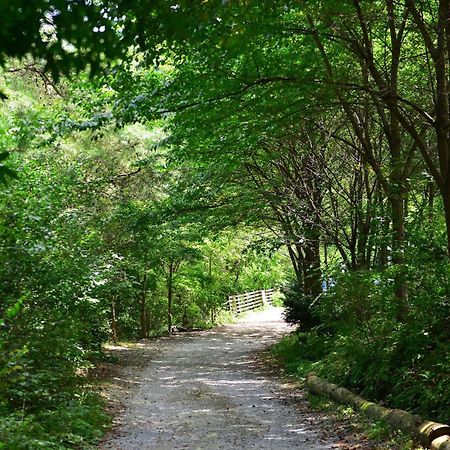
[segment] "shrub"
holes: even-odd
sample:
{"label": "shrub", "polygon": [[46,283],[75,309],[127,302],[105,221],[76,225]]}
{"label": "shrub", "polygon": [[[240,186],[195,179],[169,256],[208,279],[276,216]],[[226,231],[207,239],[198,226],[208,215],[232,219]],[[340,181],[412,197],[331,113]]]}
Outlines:
{"label": "shrub", "polygon": [[358,392],[373,401],[385,402],[390,406],[409,410],[420,414],[424,417],[446,423],[450,421],[448,406],[450,402],[450,298],[450,266],[447,262],[427,261],[421,264],[417,263],[409,268],[409,312],[398,322],[396,318],[397,305],[393,294],[392,269],[381,272],[350,272],[337,275],[335,286],[325,293],[317,304],[311,305],[293,289],[287,295],[288,317],[292,323],[300,323],[300,333],[295,334],[280,345],[285,348],[281,352],[291,370],[303,377],[308,370],[314,370],[319,376]]}
{"label": "shrub", "polygon": [[293,324],[299,324],[302,330],[307,330],[319,325],[321,322],[316,312],[317,304],[313,303],[310,297],[303,294],[301,289],[299,283],[296,281],[286,287],[283,292],[285,297],[284,300],[285,311],[284,315],[286,322]]}

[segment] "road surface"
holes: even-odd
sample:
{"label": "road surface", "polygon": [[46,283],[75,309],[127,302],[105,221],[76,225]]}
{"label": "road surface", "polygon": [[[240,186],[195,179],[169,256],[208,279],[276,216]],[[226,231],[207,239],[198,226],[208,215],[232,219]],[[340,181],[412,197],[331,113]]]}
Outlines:
{"label": "road surface", "polygon": [[274,450],[292,449],[321,450],[334,448],[333,443],[323,438],[319,426],[314,426],[314,414],[309,412],[302,398],[303,407],[299,407],[284,391],[280,382],[264,373],[255,360],[256,353],[291,330],[281,319],[281,308],[270,308],[263,311],[249,313],[237,323],[206,332],[184,333],[148,345],[158,345],[158,353],[148,363],[134,382],[137,386],[126,401],[126,407],[119,419],[119,424],[103,441],[100,448],[131,450],[137,449],[174,450],[183,449]]}

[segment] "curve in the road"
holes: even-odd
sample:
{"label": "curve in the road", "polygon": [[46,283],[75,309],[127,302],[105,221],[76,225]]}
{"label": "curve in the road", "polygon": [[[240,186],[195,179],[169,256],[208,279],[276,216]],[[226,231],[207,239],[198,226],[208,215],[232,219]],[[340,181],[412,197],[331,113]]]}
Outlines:
{"label": "curve in the road", "polygon": [[333,448],[331,443],[321,438],[319,431],[311,426],[305,412],[298,409],[281,394],[279,383],[265,376],[253,361],[256,352],[289,331],[288,326],[282,321],[280,308],[270,308],[264,311],[251,313],[236,324],[218,328],[214,331],[183,334],[162,342],[162,350],[143,372],[139,387],[129,401],[119,427],[107,437],[100,448],[129,450],[140,449],[170,450],[187,449],[256,449],[260,450],[287,449],[323,450]]}

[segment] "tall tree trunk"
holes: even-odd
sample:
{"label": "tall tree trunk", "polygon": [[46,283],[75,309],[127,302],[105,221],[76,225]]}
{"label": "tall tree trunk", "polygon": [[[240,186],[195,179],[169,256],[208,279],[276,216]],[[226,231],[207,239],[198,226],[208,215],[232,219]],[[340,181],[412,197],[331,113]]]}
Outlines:
{"label": "tall tree trunk", "polygon": [[375,243],[377,256],[375,263],[381,270],[387,267],[389,258],[388,243],[388,237],[390,234],[390,221],[384,197],[384,192],[381,188],[379,184],[377,184],[375,192],[375,201],[377,205],[377,214],[380,218],[379,226],[378,231],[378,241]]}
{"label": "tall tree trunk", "polygon": [[287,244],[287,245],[289,256],[291,260],[292,266],[293,266],[297,281],[300,287],[303,283],[303,262],[301,258],[302,254],[298,255],[290,243]]}
{"label": "tall tree trunk", "polygon": [[325,281],[326,290],[328,290],[330,287],[329,269],[328,252],[328,246],[327,242],[324,242],[323,245],[324,258],[325,276],[326,276]]}
{"label": "tall tree trunk", "polygon": [[358,268],[358,260],[357,256],[356,245],[355,236],[353,235],[349,243],[349,248],[351,264],[351,269],[353,270],[357,270]]}
{"label": "tall tree trunk", "polygon": [[365,223],[360,223],[358,227],[357,251],[357,268],[359,269],[368,268],[369,263],[367,258],[368,256],[368,244],[369,230]]}
{"label": "tall tree trunk", "polygon": [[404,206],[403,197],[392,196],[390,200],[392,211],[392,229],[393,233],[392,244],[392,262],[396,269],[394,279],[394,288],[395,296],[398,301],[397,318],[400,322],[408,311],[407,302],[408,294],[404,249],[405,243]]}
{"label": "tall tree trunk", "polygon": [[379,254],[378,263],[380,268],[383,269],[387,267],[389,259],[389,252],[388,248],[387,237],[390,232],[390,221],[386,215],[381,218],[381,240],[379,246]]}
{"label": "tall tree trunk", "polygon": [[448,255],[450,255],[450,188],[448,189],[444,192],[446,193],[442,192],[443,203],[445,215],[447,234],[447,245]]}
{"label": "tall tree trunk", "polygon": [[[404,162],[402,156],[402,149],[400,125],[396,116],[390,113],[390,136],[389,143],[391,158],[391,165],[389,199],[391,207],[392,231],[392,263],[396,268],[394,278],[394,291],[397,302],[397,320],[402,321],[408,310],[408,306],[407,301],[408,297],[407,276],[405,262],[405,246],[406,242],[405,225],[405,195]],[[392,75],[393,79],[396,80],[396,76]]]}
{"label": "tall tree trunk", "polygon": [[304,248],[305,255],[304,264],[304,284],[305,294],[314,299],[322,293],[322,278],[320,261],[320,239],[319,241],[320,232],[316,226],[312,226],[308,235],[307,244]]}
{"label": "tall tree trunk", "polygon": [[[428,219],[431,223],[434,217],[434,201],[436,193],[436,188],[435,183],[434,181],[430,181],[427,186],[426,191],[428,210]],[[448,215],[446,211],[446,213],[445,212],[447,218]],[[448,223],[447,226],[448,228]]]}

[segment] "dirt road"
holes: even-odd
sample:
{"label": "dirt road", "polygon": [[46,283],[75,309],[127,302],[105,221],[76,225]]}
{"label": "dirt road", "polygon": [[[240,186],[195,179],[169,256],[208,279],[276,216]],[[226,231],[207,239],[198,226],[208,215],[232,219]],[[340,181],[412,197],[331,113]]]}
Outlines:
{"label": "dirt road", "polygon": [[274,341],[290,329],[281,319],[281,308],[270,308],[265,311],[251,313],[236,324],[218,328],[210,332],[186,333],[148,345],[157,345],[157,354],[134,380],[137,386],[126,402],[126,408],[120,418],[120,423],[101,444],[101,449],[153,449],[157,450],[200,449],[237,449],[241,450],[296,449],[314,450],[334,448],[313,425],[314,417],[303,408],[298,408],[284,392],[280,383],[268,377],[259,369],[254,357],[256,352]]}

